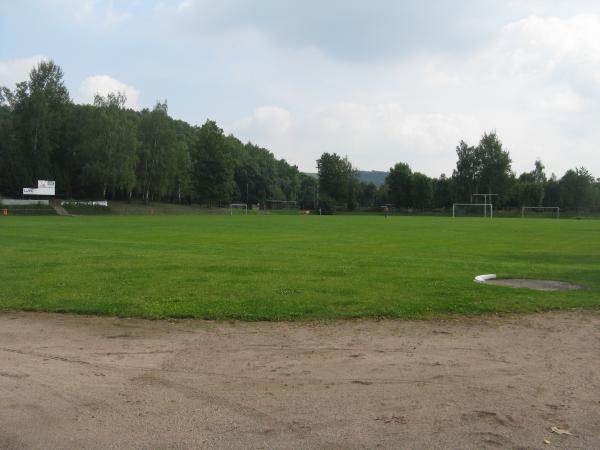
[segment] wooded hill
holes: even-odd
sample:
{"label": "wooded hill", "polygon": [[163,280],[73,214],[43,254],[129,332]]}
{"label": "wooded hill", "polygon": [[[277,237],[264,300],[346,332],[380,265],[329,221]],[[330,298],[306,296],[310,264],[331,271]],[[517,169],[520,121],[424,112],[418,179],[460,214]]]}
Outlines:
{"label": "wooded hill", "polygon": [[268,199],[295,200],[302,198],[302,189],[309,185],[311,199],[316,181],[301,174],[295,166],[275,157],[269,150],[250,143],[243,143],[232,135],[225,135],[214,121],[208,121],[200,127],[169,117],[166,101],[157,103],[154,108],[137,111],[125,108],[126,98],[119,93],[96,97],[93,105],[73,104],[63,81],[62,69],[52,62],[43,62],[31,71],[29,80],[17,84],[14,90],[4,87],[0,88],[0,194],[21,197],[23,187],[34,185],[37,179],[56,179],[57,196],[65,198],[120,199],[139,199],[214,204],[237,200],[254,203]]}

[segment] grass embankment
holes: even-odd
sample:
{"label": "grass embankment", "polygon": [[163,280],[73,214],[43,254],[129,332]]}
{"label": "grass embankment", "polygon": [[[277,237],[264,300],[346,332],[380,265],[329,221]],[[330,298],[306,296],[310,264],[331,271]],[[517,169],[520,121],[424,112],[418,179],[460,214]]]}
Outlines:
{"label": "grass embankment", "polygon": [[[600,308],[600,221],[549,220],[413,217],[285,216],[268,216],[38,217],[0,217],[0,309],[87,313],[127,316],[260,320],[323,319],[362,317],[418,318],[491,312],[520,312],[577,307]],[[484,273],[495,273],[502,277],[523,277],[562,280],[584,285],[585,290],[568,292],[542,292],[474,284],[473,276]]]}

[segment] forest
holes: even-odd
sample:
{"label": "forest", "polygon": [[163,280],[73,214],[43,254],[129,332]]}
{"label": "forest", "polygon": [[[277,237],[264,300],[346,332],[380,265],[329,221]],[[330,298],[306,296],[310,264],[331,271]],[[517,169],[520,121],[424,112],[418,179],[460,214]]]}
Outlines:
{"label": "forest", "polygon": [[52,61],[43,61],[31,70],[28,80],[19,83],[13,88],[0,86],[0,196],[21,198],[23,187],[33,186],[37,179],[55,179],[59,198],[153,201],[202,204],[210,207],[221,206],[233,202],[264,205],[267,200],[294,201],[302,208],[332,211],[341,209],[374,208],[384,205],[421,210],[445,208],[456,202],[469,202],[473,193],[494,193],[495,207],[558,206],[568,209],[592,209],[600,207],[600,182],[585,167],[574,167],[560,177],[554,174],[548,175],[542,161],[535,161],[531,171],[517,175],[512,171],[510,155],[495,132],[484,133],[476,147],[461,141],[456,147],[457,163],[451,174],[433,178],[414,170],[406,163],[400,162],[391,167],[382,187],[360,180],[357,169],[343,154],[343,149],[330,153],[323,153],[317,162],[317,176],[301,173],[296,166],[276,157],[271,151],[223,132],[216,122],[208,120],[200,127],[169,117],[167,101],[157,102],[153,108],[139,111],[126,108],[126,97],[120,92],[96,96],[93,105],[75,104],[64,84],[62,69]]}
{"label": "forest", "polygon": [[313,179],[300,173],[296,167],[276,158],[270,151],[250,143],[243,143],[232,135],[225,135],[215,122],[209,120],[200,127],[169,117],[167,101],[159,102],[150,110],[135,111],[125,107],[126,99],[122,92],[104,96],[96,95],[93,105],[74,104],[64,84],[62,69],[51,61],[41,63],[31,71],[29,80],[17,84],[14,90],[4,87],[0,88],[0,193],[6,197],[21,197],[23,187],[33,185],[37,179],[55,179],[59,198],[108,199],[178,202],[197,202],[212,206],[236,200],[252,203],[263,202],[267,199],[289,200],[298,198],[304,181],[315,183]]}

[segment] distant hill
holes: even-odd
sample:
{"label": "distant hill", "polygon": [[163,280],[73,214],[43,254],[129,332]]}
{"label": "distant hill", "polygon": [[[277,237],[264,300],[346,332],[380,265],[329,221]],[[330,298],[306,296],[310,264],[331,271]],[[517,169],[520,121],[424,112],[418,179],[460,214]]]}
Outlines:
{"label": "distant hill", "polygon": [[[358,176],[359,180],[368,183],[372,182],[378,187],[384,184],[385,179],[389,173],[385,171],[362,171],[358,170]],[[317,178],[318,174],[314,173],[305,172],[305,174],[312,177]]]}
{"label": "distant hill", "polygon": [[377,187],[379,187],[384,184],[385,179],[389,173],[386,171],[358,171],[358,175],[360,180],[367,183],[373,182]]}

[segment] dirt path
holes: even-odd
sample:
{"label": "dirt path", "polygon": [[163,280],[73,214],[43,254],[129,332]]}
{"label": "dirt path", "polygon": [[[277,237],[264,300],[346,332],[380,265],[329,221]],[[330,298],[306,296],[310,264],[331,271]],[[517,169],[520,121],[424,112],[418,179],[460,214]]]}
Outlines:
{"label": "dirt path", "polygon": [[58,199],[54,199],[50,200],[50,205],[55,211],[59,216],[69,216],[72,214],[69,214],[67,210],[60,204],[62,200]]}
{"label": "dirt path", "polygon": [[[578,311],[521,316],[418,322],[394,321],[357,321],[328,324],[176,322],[21,313],[0,314],[0,448],[494,448],[600,448],[600,313]],[[558,435],[549,431],[554,426],[571,431],[572,435]]]}

